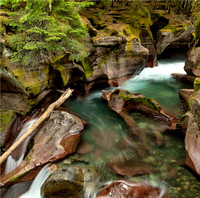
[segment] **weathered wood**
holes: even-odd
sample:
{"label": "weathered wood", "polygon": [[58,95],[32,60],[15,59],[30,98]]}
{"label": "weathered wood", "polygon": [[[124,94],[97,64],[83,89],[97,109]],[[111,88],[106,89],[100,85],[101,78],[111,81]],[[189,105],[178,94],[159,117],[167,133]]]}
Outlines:
{"label": "weathered wood", "polygon": [[73,91],[72,89],[68,88],[61,96],[58,100],[51,104],[38,120],[18,139],[4,154],[0,157],[0,164],[2,164],[15,149],[32,133],[49,115],[53,110],[61,105],[66,99],[70,97],[70,96]]}

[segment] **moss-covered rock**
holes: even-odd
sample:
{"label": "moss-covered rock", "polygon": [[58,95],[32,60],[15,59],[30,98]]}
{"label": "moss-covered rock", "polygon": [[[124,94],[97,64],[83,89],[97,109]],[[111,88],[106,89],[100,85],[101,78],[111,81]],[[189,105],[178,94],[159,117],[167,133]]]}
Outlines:
{"label": "moss-covered rock", "polygon": [[42,186],[41,191],[42,197],[47,198],[54,198],[58,197],[58,193],[60,198],[68,197],[71,198],[77,198],[84,197],[84,187],[89,186],[89,185],[93,186],[96,184],[92,183],[96,180],[97,175],[96,171],[92,168],[88,167],[76,167],[70,166],[72,167],[67,167],[54,171],[52,175],[46,180]]}
{"label": "moss-covered rock", "polygon": [[8,124],[12,121],[14,115],[15,115],[14,111],[10,110],[0,109],[0,121],[1,125],[0,128],[0,132],[4,130]]}
{"label": "moss-covered rock", "polygon": [[126,121],[129,126],[131,126],[131,116],[130,116],[132,112],[138,111],[145,114],[149,116],[157,121],[161,121],[165,123],[171,128],[169,129],[174,129],[177,121],[178,121],[177,118],[170,114],[164,111],[161,107],[154,99],[150,98],[148,98],[139,93],[135,94],[125,90],[119,89],[117,89],[113,91],[105,91],[105,89],[102,93],[102,98],[108,102],[108,105],[110,109],[116,112]]}
{"label": "moss-covered rock", "polygon": [[200,77],[196,77],[194,81],[194,91],[199,91],[200,89]]}

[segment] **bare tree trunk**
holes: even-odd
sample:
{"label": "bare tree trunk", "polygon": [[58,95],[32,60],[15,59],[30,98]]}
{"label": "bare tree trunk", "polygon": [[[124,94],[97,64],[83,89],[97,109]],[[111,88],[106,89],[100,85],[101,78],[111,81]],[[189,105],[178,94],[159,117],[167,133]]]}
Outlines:
{"label": "bare tree trunk", "polygon": [[0,164],[2,164],[15,149],[32,133],[49,115],[55,108],[60,106],[66,99],[70,97],[70,96],[73,91],[69,87],[61,96],[58,100],[51,104],[48,108],[42,115],[27,131],[11,146],[0,158]]}

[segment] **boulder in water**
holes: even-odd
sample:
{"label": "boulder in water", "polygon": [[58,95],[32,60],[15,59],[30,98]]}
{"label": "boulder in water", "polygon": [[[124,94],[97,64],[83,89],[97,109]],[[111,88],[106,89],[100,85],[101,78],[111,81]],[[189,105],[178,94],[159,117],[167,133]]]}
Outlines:
{"label": "boulder in water", "polygon": [[56,110],[52,112],[48,120],[44,124],[40,130],[38,131],[34,137],[34,144],[32,148],[26,157],[18,167],[11,172],[0,179],[0,183],[2,186],[12,184],[21,181],[25,181],[33,179],[40,169],[47,163],[56,161],[74,152],[75,152],[78,142],[79,142],[81,133],[84,128],[84,125],[81,119],[65,111],[60,111]]}
{"label": "boulder in water", "polygon": [[95,182],[97,175],[96,171],[92,168],[86,167],[76,167],[70,166],[72,167],[68,167],[60,169],[59,169],[53,172],[51,176],[46,180],[42,186],[41,191],[42,197],[45,198],[67,198],[65,197],[72,198],[84,198],[84,191],[87,191],[87,187],[89,188],[93,186],[95,188],[92,190],[96,191]]}
{"label": "boulder in water", "polygon": [[133,128],[132,123],[130,126],[131,120],[133,120],[130,116],[130,112],[137,111],[141,112],[149,116],[155,120],[156,121],[160,121],[165,124],[169,126],[168,128],[171,129],[175,129],[178,119],[174,116],[164,111],[160,105],[153,99],[152,98],[148,98],[139,93],[135,94],[125,90],[120,89],[116,89],[113,91],[109,91],[103,90],[102,95],[102,99],[108,102],[108,105],[110,109],[118,113],[125,121],[131,128]]}
{"label": "boulder in water", "polygon": [[131,181],[121,180],[117,180],[112,182],[102,189],[102,190],[97,196],[97,198],[102,198],[106,197],[109,198],[113,197],[134,198],[166,198],[170,197],[166,194],[165,190],[157,187],[153,187],[149,185],[142,183],[135,182]]}

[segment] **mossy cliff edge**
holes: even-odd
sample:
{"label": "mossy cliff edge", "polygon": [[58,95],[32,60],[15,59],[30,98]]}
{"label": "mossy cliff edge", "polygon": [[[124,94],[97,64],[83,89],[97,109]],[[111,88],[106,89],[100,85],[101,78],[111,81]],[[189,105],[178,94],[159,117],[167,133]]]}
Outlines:
{"label": "mossy cliff edge", "polygon": [[[48,8],[44,18],[39,19],[44,21],[45,27],[38,25],[38,30],[34,29],[33,24],[37,23],[36,19],[31,19],[32,21],[26,27],[27,17],[31,15],[32,7],[26,8],[27,4],[23,3],[4,4],[7,1],[3,0],[3,4],[0,11],[1,23],[1,36],[0,41],[1,47],[0,51],[1,55],[1,67],[8,71],[12,76],[20,85],[15,93],[19,100],[26,104],[19,109],[13,109],[16,113],[24,114],[28,112],[38,101],[39,96],[45,89],[60,88],[71,86],[76,89],[83,90],[91,89],[97,83],[102,83],[102,80],[111,85],[117,86],[131,76],[140,73],[146,65],[155,65],[157,54],[162,53],[168,46],[174,47],[175,42],[181,43],[184,41],[190,42],[193,38],[193,30],[191,25],[190,18],[185,15],[176,14],[175,6],[171,5],[171,12],[160,2],[155,6],[153,2],[135,1],[104,1],[91,3],[87,2],[88,7],[84,9],[83,2],[67,3],[65,8],[73,10],[76,3],[81,9],[80,16],[76,10],[70,16],[76,23],[72,24],[68,22],[66,17],[62,18],[58,9],[62,0],[56,2],[52,1],[51,9],[49,9],[49,4],[45,1],[38,8],[41,12],[36,12],[35,16],[39,17],[45,6]],[[16,59],[16,53],[22,48],[26,50],[19,53],[39,49],[39,54],[25,59],[25,57],[18,57],[17,62],[12,62],[14,53]],[[49,22],[56,29],[44,29],[50,25],[46,22],[56,15],[58,18],[54,21]],[[56,44],[58,40],[64,46],[61,48]],[[65,34],[71,27],[71,35]],[[8,108],[8,105],[4,105],[6,109],[12,109],[13,107]],[[33,46],[32,38],[36,39]],[[27,9],[24,15],[23,9]],[[1,91],[7,93],[7,89]],[[44,53],[46,49],[49,53]],[[58,29],[62,26],[64,29]],[[166,39],[170,37],[170,41]],[[49,46],[44,46],[49,43]]]}

